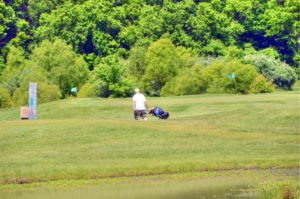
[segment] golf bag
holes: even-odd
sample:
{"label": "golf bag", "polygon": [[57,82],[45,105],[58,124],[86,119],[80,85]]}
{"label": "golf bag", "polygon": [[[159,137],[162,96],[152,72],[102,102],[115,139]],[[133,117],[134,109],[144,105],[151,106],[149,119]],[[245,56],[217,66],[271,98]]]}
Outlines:
{"label": "golf bag", "polygon": [[158,107],[155,108],[150,110],[149,113],[149,114],[153,114],[151,115],[158,117],[160,119],[168,119],[169,117],[169,113],[164,111],[162,108]]}

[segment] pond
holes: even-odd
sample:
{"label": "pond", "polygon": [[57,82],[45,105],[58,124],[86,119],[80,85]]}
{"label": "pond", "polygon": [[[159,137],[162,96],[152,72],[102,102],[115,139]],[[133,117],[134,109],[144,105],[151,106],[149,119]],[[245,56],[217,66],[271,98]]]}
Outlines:
{"label": "pond", "polygon": [[254,197],[253,186],[252,182],[228,182],[215,180],[215,181],[208,180],[207,182],[202,180],[200,181],[194,181],[174,183],[175,182],[169,183],[154,182],[121,184],[119,183],[115,184],[87,185],[79,187],[55,188],[37,188],[26,190],[21,190],[9,191],[0,193],[3,197],[0,198],[11,199],[82,199],[80,198],[89,199],[97,199],[102,198],[113,199],[117,198],[128,199],[134,198],[143,199],[152,199],[156,198],[167,199],[171,198],[174,199],[182,199],[180,198],[189,199],[214,198],[238,198],[245,199]]}

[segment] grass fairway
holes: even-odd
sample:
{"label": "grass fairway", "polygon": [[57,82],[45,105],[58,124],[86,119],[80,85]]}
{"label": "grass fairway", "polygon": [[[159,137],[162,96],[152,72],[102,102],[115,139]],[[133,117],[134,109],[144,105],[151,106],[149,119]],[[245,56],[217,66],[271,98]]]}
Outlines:
{"label": "grass fairway", "polygon": [[71,99],[38,105],[38,121],[22,121],[18,119],[20,109],[0,109],[0,185],[72,179],[98,179],[114,177],[144,176],[162,174],[176,174],[208,171],[212,172],[232,170],[275,168],[299,168],[299,92],[289,92],[260,95],[237,96],[227,95],[206,95],[148,99],[149,106],[160,106],[170,112],[171,118],[166,122],[149,117],[150,121],[134,121],[131,109],[131,99]]}

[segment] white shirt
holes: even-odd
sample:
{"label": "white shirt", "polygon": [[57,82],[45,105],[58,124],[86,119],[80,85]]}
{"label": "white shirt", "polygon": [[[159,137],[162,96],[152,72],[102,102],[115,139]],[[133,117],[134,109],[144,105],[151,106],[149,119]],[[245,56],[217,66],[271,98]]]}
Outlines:
{"label": "white shirt", "polygon": [[133,100],[135,103],[135,110],[146,110],[145,104],[146,100],[145,96],[142,94],[136,94],[133,96]]}

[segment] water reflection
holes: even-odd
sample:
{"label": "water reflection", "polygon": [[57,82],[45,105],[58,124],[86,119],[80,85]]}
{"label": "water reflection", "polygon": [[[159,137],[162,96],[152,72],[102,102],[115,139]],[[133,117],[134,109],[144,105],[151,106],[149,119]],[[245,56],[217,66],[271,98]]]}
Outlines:
{"label": "water reflection", "polygon": [[210,182],[207,183],[203,182],[196,182],[174,183],[170,184],[162,183],[157,184],[153,183],[124,184],[106,185],[95,185],[87,187],[62,189],[55,188],[51,189],[39,189],[18,191],[1,193],[2,197],[0,198],[11,199],[83,199],[114,199],[118,198],[127,199],[158,199],[156,198],[165,199],[191,199],[214,198],[254,198],[249,183],[231,182],[232,183],[218,182],[214,183]]}

